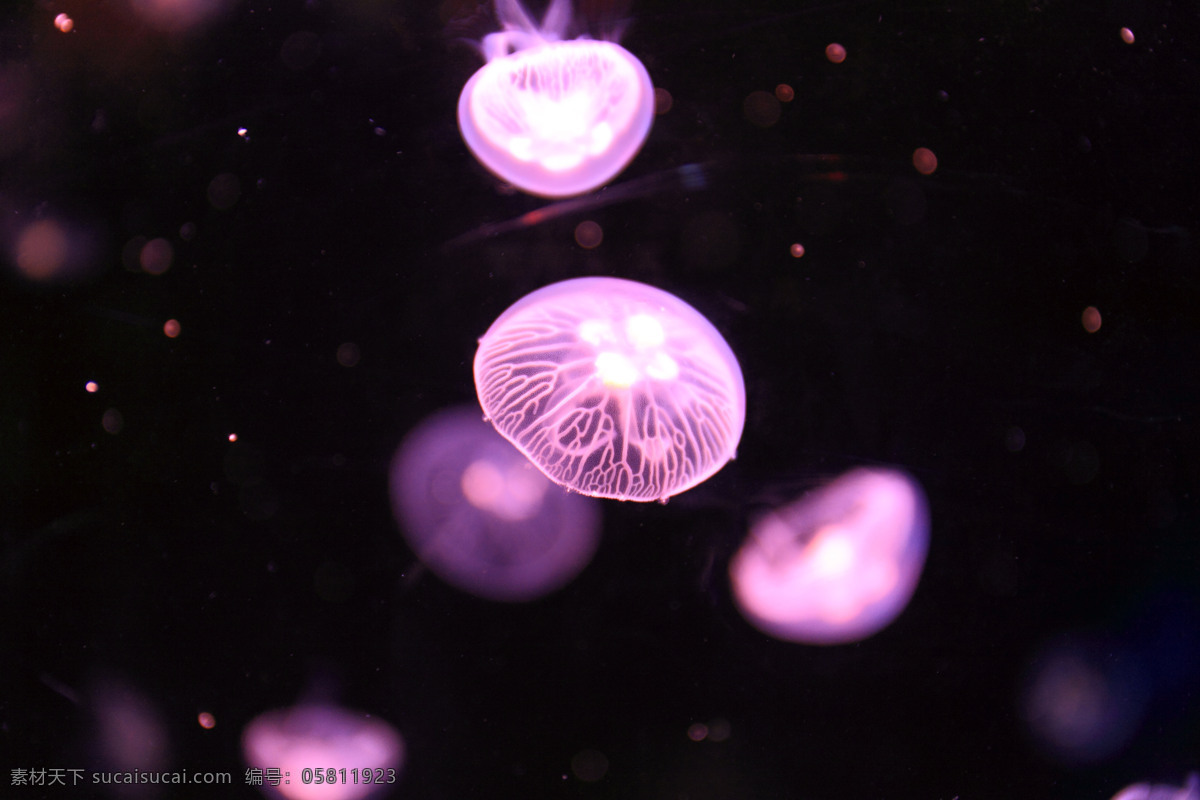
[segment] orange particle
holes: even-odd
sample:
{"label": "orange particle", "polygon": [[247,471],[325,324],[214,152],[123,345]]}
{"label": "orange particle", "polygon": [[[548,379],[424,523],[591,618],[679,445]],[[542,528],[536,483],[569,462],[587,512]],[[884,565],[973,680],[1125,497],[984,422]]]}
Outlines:
{"label": "orange particle", "polygon": [[790,255],[794,258],[801,258],[805,253],[805,249],[801,243],[793,243],[789,249]]}
{"label": "orange particle", "polygon": [[1088,333],[1095,333],[1100,329],[1102,322],[1101,314],[1097,308],[1093,306],[1086,307],[1081,316],[1081,321],[1084,328]]}
{"label": "orange particle", "polygon": [[74,26],[72,18],[65,13],[59,13],[55,18],[54,23],[56,28],[63,33],[68,33],[72,31]]}
{"label": "orange particle", "polygon": [[775,87],[775,97],[781,102],[791,102],[795,96],[794,90],[790,85],[781,83]]}
{"label": "orange particle", "polygon": [[1131,29],[1123,26],[1120,31],[1120,36],[1123,42],[1127,44],[1133,44],[1135,40],[1135,36]]}
{"label": "orange particle", "polygon": [[181,331],[181,325],[176,319],[168,319],[163,326],[163,333],[169,338],[174,338],[178,337]]}
{"label": "orange particle", "polygon": [[912,158],[912,162],[917,171],[924,175],[930,175],[937,169],[937,157],[933,152],[927,148],[921,147],[913,151]]}
{"label": "orange particle", "polygon": [[230,433],[227,438],[229,442],[233,443],[237,441],[238,437],[237,433]]}
{"label": "orange particle", "polygon": [[216,724],[216,721],[214,715],[208,712],[200,712],[198,715],[197,720],[200,726],[206,730],[214,728]]}
{"label": "orange particle", "polygon": [[845,48],[841,45],[837,43],[830,43],[825,49],[825,53],[826,57],[831,63],[838,64],[842,63],[845,59],[847,54]]}
{"label": "orange particle", "polygon": [[657,86],[654,90],[654,111],[655,115],[662,115],[667,113],[673,105],[673,97],[669,91]]}

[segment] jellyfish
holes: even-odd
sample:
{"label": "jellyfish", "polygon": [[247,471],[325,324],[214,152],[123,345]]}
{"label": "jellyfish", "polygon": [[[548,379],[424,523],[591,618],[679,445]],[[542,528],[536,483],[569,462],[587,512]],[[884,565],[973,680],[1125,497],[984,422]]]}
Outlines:
{"label": "jellyfish", "polygon": [[1185,785],[1178,787],[1169,785],[1141,783],[1128,786],[1116,794],[1111,800],[1200,800],[1200,774],[1193,773],[1188,776]]}
{"label": "jellyfish", "polygon": [[699,312],[675,296],[645,284],[607,277],[574,279],[547,286],[523,298],[502,313],[482,337],[474,361],[474,377],[480,404],[495,428],[554,482],[586,496],[636,501],[662,501],[706,481],[734,457],[745,419],[745,390],[739,363],[721,335]]}
{"label": "jellyfish", "polygon": [[1145,716],[1151,693],[1149,677],[1141,659],[1118,640],[1092,633],[1066,635],[1042,648],[1028,666],[1020,699],[1022,714],[1035,743],[1043,754],[1061,763],[1076,766],[1099,763],[1121,751],[1132,742]]}
{"label": "jellyfish", "polygon": [[394,508],[404,536],[425,566],[454,587],[487,599],[510,602],[534,600],[564,586],[589,563],[598,543],[600,514],[595,501],[560,491],[482,420],[477,409],[458,408],[441,411],[424,421],[406,437],[393,460],[390,481]]}
{"label": "jellyfish", "polygon": [[876,469],[857,469],[765,516],[754,525],[747,540],[731,562],[730,573],[734,596],[744,616],[763,632],[783,640],[815,644],[839,644],[863,640],[887,626],[903,611],[915,590],[927,553],[929,525],[923,493],[913,480],[900,472]]}
{"label": "jellyfish", "polygon": [[571,19],[570,0],[554,0],[538,27],[517,0],[496,0],[496,12],[505,30],[485,36],[481,47],[487,62],[466,83],[458,103],[458,122],[464,140],[479,162],[500,178],[531,194],[554,198],[581,194],[607,183],[633,159],[649,133],[654,111],[653,87],[645,69],[638,59],[616,43],[586,39],[563,40]]}
{"label": "jellyfish", "polygon": [[322,703],[308,704],[267,712],[253,719],[242,733],[243,754],[249,767],[258,771],[262,790],[270,797],[286,800],[360,800],[388,792],[394,787],[404,760],[403,738],[387,723],[368,714]]}

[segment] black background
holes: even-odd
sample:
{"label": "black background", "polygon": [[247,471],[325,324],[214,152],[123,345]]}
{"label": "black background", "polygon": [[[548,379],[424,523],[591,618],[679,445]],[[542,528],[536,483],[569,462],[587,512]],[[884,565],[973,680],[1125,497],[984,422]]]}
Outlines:
{"label": "black background", "polygon": [[[845,798],[1106,798],[1136,779],[1179,781],[1200,763],[1199,268],[1195,243],[1200,152],[1200,18],[1189,3],[591,2],[579,13],[581,30],[614,31],[673,99],[637,158],[609,187],[560,206],[503,188],[465,150],[454,119],[459,90],[482,61],[469,44],[495,25],[485,4],[367,0],[237,3],[205,25],[164,33],[121,1],[16,2],[0,13],[0,236],[5,249],[0,324],[1,796],[42,796],[7,784],[12,767],[95,768],[89,687],[112,675],[146,695],[163,716],[177,768],[232,771],[241,797],[240,729],[259,712],[292,704],[315,684],[398,727],[410,749],[396,797]],[[746,374],[749,416],[736,463],[666,505],[604,503],[604,540],[591,566],[565,590],[529,605],[498,605],[460,594],[421,569],[399,535],[388,501],[387,464],[406,432],[434,410],[475,400],[470,366],[477,338],[506,306],[547,282],[607,274],[652,283],[691,302],[726,335]],[[894,625],[862,643],[824,649],[769,640],[742,620],[731,600],[725,568],[755,514],[862,463],[901,465],[926,487],[933,523],[930,556],[914,601]],[[1092,764],[1063,759],[1030,733],[1021,694],[1047,646],[1084,640],[1103,671],[1134,665],[1146,708],[1126,747]],[[17,233],[33,219],[72,219],[91,268],[75,280],[29,282],[13,269]],[[169,239],[175,262],[163,276],[140,273],[127,253],[139,237]],[[746,119],[745,98],[786,82],[796,93],[767,128]],[[570,758],[588,747],[608,757],[608,775],[592,784],[571,775]],[[209,204],[207,186],[220,174],[236,175],[241,196],[227,211]],[[728,719],[728,741],[690,742],[689,724]],[[587,219],[604,229],[598,249],[579,248],[573,229]],[[909,161],[918,146],[938,154],[938,172],[921,177]],[[1079,316],[1091,304],[1103,314],[1103,328],[1089,335]],[[351,368],[335,356],[350,341],[362,354]],[[100,425],[107,408],[124,420],[115,436]],[[844,64],[825,60],[828,42],[846,46]],[[56,789],[44,797],[88,797],[92,789]],[[53,28],[63,10],[76,21],[70,35]],[[168,796],[218,796],[191,786]]]}

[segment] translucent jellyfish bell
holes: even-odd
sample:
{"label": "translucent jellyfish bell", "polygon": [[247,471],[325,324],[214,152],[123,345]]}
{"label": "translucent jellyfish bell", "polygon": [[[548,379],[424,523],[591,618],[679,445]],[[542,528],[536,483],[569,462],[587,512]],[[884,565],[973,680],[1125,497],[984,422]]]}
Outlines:
{"label": "translucent jellyfish bell", "polygon": [[760,630],[784,640],[814,644],[836,644],[863,640],[890,624],[907,606],[919,579],[927,553],[929,524],[923,495],[918,485],[905,475],[891,471],[861,469],[849,473],[763,518],[753,526],[751,534],[731,563],[730,571],[734,594],[744,616]]}
{"label": "translucent jellyfish bell", "polygon": [[1189,775],[1184,785],[1178,787],[1162,784],[1139,783],[1126,787],[1116,794],[1111,800],[1200,800],[1200,774],[1193,773]]}
{"label": "translucent jellyfish bell", "polygon": [[700,313],[675,296],[645,284],[613,278],[583,278],[553,284],[531,293],[506,310],[481,338],[474,362],[475,385],[483,411],[497,429],[553,481],[588,496],[639,501],[665,500],[706,480],[734,457],[746,417],[744,383],[737,360],[721,335]]}
{"label": "translucent jellyfish bell", "polygon": [[496,0],[496,12],[505,29],[484,38],[483,51],[488,63],[474,74],[463,89],[458,106],[458,120],[463,139],[479,161],[500,178],[529,193],[546,197],[565,197],[587,192],[608,182],[624,168],[642,146],[652,123],[654,103],[653,88],[646,70],[637,58],[616,43],[583,39],[562,41],[571,20],[570,0],[554,0],[538,28],[517,0]]}
{"label": "translucent jellyfish bell", "polygon": [[478,410],[464,407],[440,412],[419,424],[407,437],[393,460],[390,480],[393,505],[404,536],[423,563],[450,585],[487,599],[512,602],[536,599],[565,585],[589,563],[598,543],[600,516],[597,502],[561,491],[481,420]]}
{"label": "translucent jellyfish bell", "polygon": [[404,761],[405,750],[403,738],[387,723],[371,715],[325,704],[313,704],[267,712],[253,719],[242,732],[243,753],[248,765],[263,772],[262,790],[267,796],[284,800],[361,800],[390,792],[394,788]]}

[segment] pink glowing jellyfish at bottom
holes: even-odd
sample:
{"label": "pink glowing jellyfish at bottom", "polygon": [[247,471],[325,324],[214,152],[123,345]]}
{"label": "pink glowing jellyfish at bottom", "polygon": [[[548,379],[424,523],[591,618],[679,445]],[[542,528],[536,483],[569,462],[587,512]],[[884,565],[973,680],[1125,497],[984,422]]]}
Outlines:
{"label": "pink glowing jellyfish at bottom", "polygon": [[369,715],[329,705],[302,705],[265,713],[252,720],[243,732],[243,752],[248,765],[263,772],[263,793],[284,800],[358,800],[379,795],[394,787],[404,760],[404,740],[389,724]]}
{"label": "pink glowing jellyfish at bottom", "polygon": [[858,469],[759,520],[729,566],[734,596],[744,616],[759,629],[779,639],[814,644],[839,644],[865,639],[890,624],[905,608],[915,590],[927,553],[929,524],[923,493],[913,480],[895,471]]}
{"label": "pink glowing jellyfish at bottom", "polygon": [[1192,773],[1183,786],[1178,787],[1161,784],[1154,784],[1142,783],[1129,786],[1123,789],[1114,796],[1111,800],[1200,800],[1200,775]]}

